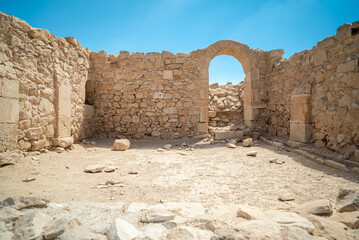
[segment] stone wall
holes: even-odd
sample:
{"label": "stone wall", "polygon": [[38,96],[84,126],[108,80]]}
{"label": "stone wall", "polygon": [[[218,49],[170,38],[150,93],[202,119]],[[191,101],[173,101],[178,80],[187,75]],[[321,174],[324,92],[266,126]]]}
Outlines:
{"label": "stone wall", "polygon": [[243,104],[244,92],[244,85],[245,84],[241,83],[236,85],[229,84],[225,85],[211,84],[209,90],[209,95],[210,99],[209,104],[209,125],[213,127],[221,127],[228,126],[232,124],[239,125],[244,124]]}
{"label": "stone wall", "polygon": [[82,125],[83,115],[83,104],[85,96],[84,86],[86,81],[89,64],[89,51],[83,49],[78,41],[71,37],[64,39],[53,35],[46,30],[33,28],[24,21],[9,15],[0,13],[0,122],[0,151],[18,148],[24,150],[38,150],[52,146],[52,139],[56,137],[68,137],[72,136],[76,139],[84,136],[85,130]]}
{"label": "stone wall", "polygon": [[[295,121],[291,121],[291,112],[290,104],[292,96],[303,95],[308,95],[309,116],[301,122],[296,120],[296,123],[310,124],[312,129],[311,140],[316,142],[316,146],[326,146],[336,151],[351,152],[355,149],[355,145],[359,147],[359,69],[358,65],[359,53],[359,33],[358,35],[359,22],[351,24],[345,24],[339,27],[336,35],[323,40],[310,50],[303,51],[294,55],[289,59],[278,61],[270,66],[270,71],[267,77],[267,87],[269,98],[268,106],[269,116],[268,120],[270,134],[280,136],[289,137],[291,125]],[[292,112],[298,111],[298,107],[293,107]]]}
{"label": "stone wall", "polygon": [[103,51],[98,53],[91,53],[91,80],[94,86],[94,104],[96,115],[96,134],[105,137],[123,136],[137,138],[143,138],[160,137],[165,139],[192,136],[197,132],[197,128],[200,118],[200,111],[195,104],[195,100],[199,95],[198,89],[195,84],[199,74],[198,64],[193,60],[189,54],[173,54],[165,51],[161,53],[131,53],[122,50],[120,55],[113,54],[109,55]]}

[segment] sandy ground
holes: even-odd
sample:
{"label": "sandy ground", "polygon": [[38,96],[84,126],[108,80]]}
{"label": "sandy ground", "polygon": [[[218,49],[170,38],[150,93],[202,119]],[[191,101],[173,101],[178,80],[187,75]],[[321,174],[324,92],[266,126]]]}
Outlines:
{"label": "sandy ground", "polygon": [[[347,188],[359,190],[359,175],[345,172],[314,163],[299,155],[283,150],[278,150],[273,147],[261,142],[249,148],[243,148],[240,142],[238,148],[232,149],[227,148],[225,143],[209,144],[196,139],[164,140],[131,140],[131,148],[127,151],[112,151],[113,139],[93,139],[97,143],[95,147],[76,144],[74,150],[62,153],[49,152],[39,155],[24,157],[16,161],[14,165],[0,168],[0,199],[15,195],[43,197],[53,202],[66,202],[70,201],[87,202],[100,202],[119,201],[127,203],[132,202],[144,202],[150,204],[155,204],[162,201],[185,202],[199,202],[206,206],[230,203],[245,203],[255,206],[269,208],[287,207],[291,204],[296,204],[306,201],[320,199],[328,199],[334,202],[340,188]],[[115,171],[110,173],[85,173],[83,168],[95,164],[113,165],[119,168]],[[105,180],[118,180],[124,185],[119,187],[98,188],[98,184],[107,182]],[[295,197],[294,202],[279,202],[278,197],[289,194]],[[195,151],[180,150],[180,145],[184,142],[195,145]],[[167,143],[172,144],[172,150],[163,152],[156,151]],[[257,157],[250,157],[245,154],[253,150],[259,151]],[[282,160],[284,164],[268,163],[271,158]],[[36,178],[30,182],[22,182],[27,178]],[[138,174],[128,174],[132,171]]]}

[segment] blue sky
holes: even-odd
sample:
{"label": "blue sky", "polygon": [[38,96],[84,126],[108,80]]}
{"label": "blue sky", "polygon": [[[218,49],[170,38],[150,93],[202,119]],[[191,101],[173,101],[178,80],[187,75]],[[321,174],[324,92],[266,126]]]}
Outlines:
{"label": "blue sky", "polygon": [[[109,53],[117,53],[121,50],[126,50],[132,52],[161,52],[165,50],[175,53],[180,52],[190,52],[194,50],[207,47],[217,41],[227,39],[238,41],[243,43],[254,49],[259,48],[265,50],[284,49],[285,53],[284,57],[288,58],[295,53],[307,49],[311,49],[319,41],[329,36],[336,34],[336,28],[344,23],[351,23],[359,20],[359,1],[337,0],[320,1],[316,0],[272,0],[266,1],[252,0],[126,0],[79,1],[74,0],[32,1],[0,0],[0,11],[23,19],[34,27],[47,29],[54,34],[61,37],[73,36],[92,51],[104,50]],[[210,82],[219,82],[224,84],[228,81],[237,82],[243,80],[244,76],[241,65],[233,58],[229,56],[218,56],[212,60],[210,67]]]}

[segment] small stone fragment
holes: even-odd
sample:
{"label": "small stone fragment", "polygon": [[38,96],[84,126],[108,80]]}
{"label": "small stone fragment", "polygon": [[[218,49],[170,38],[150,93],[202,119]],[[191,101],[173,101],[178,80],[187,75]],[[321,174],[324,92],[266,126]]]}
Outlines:
{"label": "small stone fragment", "polygon": [[27,178],[22,181],[24,182],[30,182],[36,180],[36,178]]}
{"label": "small stone fragment", "polygon": [[171,144],[167,144],[163,146],[163,149],[165,149],[169,151],[170,150],[171,150],[172,145]]}
{"label": "small stone fragment", "polygon": [[295,200],[295,199],[294,195],[290,194],[284,194],[286,195],[282,195],[279,197],[278,198],[279,201],[284,201],[282,202],[287,201],[291,201]]}
{"label": "small stone fragment", "polygon": [[168,221],[173,220],[175,216],[173,213],[166,210],[158,209],[154,210],[148,210],[144,211],[140,219],[140,222],[147,223],[156,223]]}
{"label": "small stone fragment", "polygon": [[244,140],[242,146],[245,147],[250,147],[251,146],[253,142],[252,138],[248,138]]}
{"label": "small stone fragment", "polygon": [[40,207],[38,208],[46,207],[49,202],[48,200],[40,198],[34,197],[26,197],[17,196],[13,197],[10,197],[0,202],[0,208],[3,207],[11,207],[16,209],[19,210],[27,208],[29,208]]}
{"label": "small stone fragment", "polygon": [[57,147],[53,150],[58,153],[61,153],[65,152],[65,149],[61,147]]}
{"label": "small stone fragment", "polygon": [[236,148],[237,146],[236,145],[232,143],[228,143],[227,146],[229,148]]}
{"label": "small stone fragment", "polygon": [[269,158],[269,163],[272,163],[281,164],[285,163],[285,161],[279,160],[275,158],[271,158],[270,160]]}
{"label": "small stone fragment", "polygon": [[164,152],[166,150],[162,148],[158,148],[157,151],[158,152]]}
{"label": "small stone fragment", "polygon": [[134,170],[131,170],[127,173],[133,175],[138,174],[138,172]]}
{"label": "small stone fragment", "polygon": [[254,156],[255,157],[256,156],[258,152],[256,151],[251,151],[249,152],[245,155],[250,156]]}
{"label": "small stone fragment", "polygon": [[129,149],[130,145],[130,141],[127,139],[116,139],[113,145],[113,149],[119,151],[125,151]]}
{"label": "small stone fragment", "polygon": [[103,169],[105,173],[106,172],[113,172],[117,169],[116,168],[115,166],[107,166]]}
{"label": "small stone fragment", "polygon": [[84,172],[91,173],[95,173],[102,172],[102,170],[107,166],[103,165],[93,165],[86,167],[84,170]]}

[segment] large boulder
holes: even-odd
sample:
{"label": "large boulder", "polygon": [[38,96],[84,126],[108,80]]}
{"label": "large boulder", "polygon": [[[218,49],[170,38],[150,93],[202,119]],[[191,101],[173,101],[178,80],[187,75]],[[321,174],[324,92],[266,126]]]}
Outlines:
{"label": "large boulder", "polygon": [[130,145],[130,141],[127,139],[116,139],[113,145],[113,149],[119,151],[125,151],[129,149]]}
{"label": "large boulder", "polygon": [[337,198],[336,204],[336,208],[338,212],[349,212],[358,211],[359,209],[359,194],[357,191],[353,190],[345,189],[341,189]]}
{"label": "large boulder", "polygon": [[43,233],[45,227],[50,223],[51,219],[50,217],[44,214],[39,211],[32,211],[27,213],[17,220],[15,224],[15,239],[37,239],[41,237]]}
{"label": "large boulder", "polygon": [[72,145],[74,141],[74,138],[72,137],[65,137],[61,138],[59,137],[60,138],[55,138],[52,140],[53,146],[56,146],[64,148],[68,147]]}
{"label": "large boulder", "polygon": [[133,225],[124,220],[120,218],[116,218],[116,219],[111,226],[107,236],[109,240],[131,240],[137,237],[141,232],[136,229]]}
{"label": "large boulder", "polygon": [[0,201],[0,208],[3,207],[11,207],[16,209],[19,210],[26,208],[40,207],[47,207],[47,205],[49,202],[48,200],[40,198],[34,197],[30,197],[12,196],[14,197],[9,197],[2,201]]}
{"label": "large boulder", "polygon": [[309,202],[304,203],[299,205],[292,210],[295,212],[302,213],[306,213],[316,215],[324,215],[329,216],[332,214],[333,210],[332,206],[329,200],[324,199],[322,200],[317,200]]}

